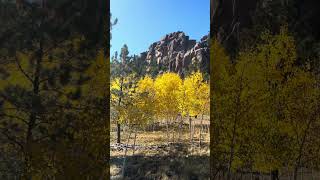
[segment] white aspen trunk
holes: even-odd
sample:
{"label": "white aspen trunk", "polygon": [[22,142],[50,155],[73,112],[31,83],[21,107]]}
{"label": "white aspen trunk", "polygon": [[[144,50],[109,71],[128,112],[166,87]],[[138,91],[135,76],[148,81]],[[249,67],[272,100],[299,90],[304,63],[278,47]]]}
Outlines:
{"label": "white aspen trunk", "polygon": [[199,129],[199,149],[201,149],[201,126]]}
{"label": "white aspen trunk", "polygon": [[181,118],[181,120],[179,124],[179,142],[181,139],[182,130],[183,120],[182,115],[180,116]]}
{"label": "white aspen trunk", "polygon": [[172,139],[173,144],[175,141],[175,131],[176,127],[175,129],[176,125],[176,118],[174,122],[173,123]]}
{"label": "white aspen trunk", "polygon": [[192,151],[192,155],[194,151],[195,146],[194,148],[194,141],[193,143],[194,135],[194,124],[192,120],[191,125],[191,139]]}
{"label": "white aspen trunk", "polygon": [[190,142],[192,145],[192,120],[190,116],[188,116],[189,120],[189,124],[190,138]]}
{"label": "white aspen trunk", "polygon": [[203,121],[202,123],[203,119],[203,114],[201,120],[200,124],[200,128],[199,132],[200,130],[199,137],[199,146],[201,150],[201,145],[202,141],[201,140],[202,136],[203,124],[202,125]]}
{"label": "white aspen trunk", "polygon": [[167,141],[168,145],[170,141],[169,126],[169,122],[167,119],[166,123],[167,131],[167,139],[168,143]]}
{"label": "white aspen trunk", "polygon": [[191,140],[192,138],[192,143],[193,145],[194,135],[194,131],[195,133],[194,128],[194,124],[192,122],[192,135]]}

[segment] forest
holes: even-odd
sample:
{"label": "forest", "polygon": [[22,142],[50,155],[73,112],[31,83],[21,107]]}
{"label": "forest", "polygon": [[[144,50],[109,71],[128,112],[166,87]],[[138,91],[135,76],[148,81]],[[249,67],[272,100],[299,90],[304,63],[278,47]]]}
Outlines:
{"label": "forest", "polygon": [[125,44],[117,55],[110,56],[110,46],[111,30],[117,23],[111,20],[108,1],[72,0],[0,0],[0,179],[38,180],[43,179],[164,179],[271,180],[313,180],[320,179],[320,45],[320,0],[211,0],[211,19],[210,34],[206,34],[198,41],[190,39],[182,30],[165,35],[163,39],[151,45],[148,51],[138,55],[129,55],[129,47]]}
{"label": "forest", "polygon": [[226,1],[212,0],[212,18],[211,31],[210,62],[211,122],[211,179],[269,179],[273,180],[286,179],[319,179],[320,141],[319,133],[320,117],[320,107],[319,100],[320,96],[319,55],[319,24],[316,20],[320,11],[317,2],[293,0],[283,1],[248,1],[248,4],[240,4],[235,1]]}
{"label": "forest", "polygon": [[109,175],[106,146],[108,141],[108,114],[109,109],[108,92],[108,61],[106,61],[109,47],[105,38],[109,36],[107,6],[105,1],[70,1],[66,0],[48,1],[6,1],[0,1],[0,113],[0,179],[20,179],[24,180],[51,179],[106,179]]}
{"label": "forest", "polygon": [[235,63],[231,63],[228,57],[218,43],[213,42],[214,57],[220,62],[213,65],[214,70],[213,89],[211,98],[213,102],[211,115],[215,118],[213,127],[217,129],[213,135],[217,138],[212,145],[215,153],[214,157],[218,162],[214,168],[225,168],[229,175],[237,170],[268,173],[281,170],[287,173],[293,172],[293,177],[297,178],[297,173],[303,168],[317,168],[319,161],[319,135],[318,131],[320,123],[319,108],[319,99],[320,95],[319,80],[310,70],[310,64],[295,66],[296,55],[295,42],[284,27],[278,35],[263,34],[261,38],[262,42],[258,46],[240,54]]}
{"label": "forest", "polygon": [[[121,52],[119,61],[115,56],[111,64],[111,70],[112,74],[110,88],[111,97],[110,100],[111,107],[110,111],[111,125],[111,177],[116,178],[121,177],[131,179],[147,178],[151,179],[156,178],[187,179],[192,176],[204,179],[209,176],[209,111],[210,107],[209,88],[210,90],[209,81],[205,79],[200,71],[191,72],[183,78],[179,74],[174,72],[152,73],[146,72],[141,74],[137,69],[146,67],[139,65],[134,62],[136,59],[128,57],[128,47],[124,45]],[[205,166],[192,165],[193,160],[205,163]]]}

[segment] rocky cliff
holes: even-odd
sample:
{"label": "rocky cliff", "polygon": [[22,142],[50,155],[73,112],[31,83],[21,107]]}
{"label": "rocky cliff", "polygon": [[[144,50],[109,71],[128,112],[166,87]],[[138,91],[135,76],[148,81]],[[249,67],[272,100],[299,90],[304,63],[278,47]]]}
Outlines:
{"label": "rocky cliff", "polygon": [[316,50],[320,41],[320,22],[318,19],[320,15],[320,1],[314,0],[243,0],[211,0],[211,31],[210,35],[218,40],[225,48],[230,55],[236,55],[238,49],[241,49],[241,46],[245,47],[257,39],[263,31],[267,30],[273,33],[277,33],[282,25],[287,25],[290,32],[295,38],[297,42],[297,46],[298,54],[306,57],[303,58],[314,58],[318,52]]}
{"label": "rocky cliff", "polygon": [[138,59],[147,63],[147,71],[149,71],[156,66],[159,72],[164,71],[176,72],[182,75],[189,71],[197,69],[203,72],[209,72],[209,45],[208,47],[209,40],[209,36],[205,36],[198,42],[189,38],[184,32],[180,31],[172,33],[166,35],[159,41],[154,43],[149,47],[148,51],[141,53]]}

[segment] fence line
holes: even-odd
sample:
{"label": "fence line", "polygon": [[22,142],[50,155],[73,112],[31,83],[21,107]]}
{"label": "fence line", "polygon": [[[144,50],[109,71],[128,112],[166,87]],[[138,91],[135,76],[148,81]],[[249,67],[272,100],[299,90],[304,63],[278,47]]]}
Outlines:
{"label": "fence line", "polygon": [[[273,180],[272,177],[271,173],[251,172],[234,172],[233,174],[232,172],[231,179],[234,180]],[[301,168],[298,172],[297,175],[297,180],[320,180],[320,172],[312,169]],[[293,172],[291,171],[283,171],[279,173],[279,180],[293,180]],[[219,171],[215,177],[214,180],[226,180],[227,178],[227,172],[225,171]]]}

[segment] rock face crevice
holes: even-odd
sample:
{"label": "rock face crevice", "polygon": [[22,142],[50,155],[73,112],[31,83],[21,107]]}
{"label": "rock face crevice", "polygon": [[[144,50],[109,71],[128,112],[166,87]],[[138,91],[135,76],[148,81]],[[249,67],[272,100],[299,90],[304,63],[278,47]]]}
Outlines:
{"label": "rock face crevice", "polygon": [[[290,31],[300,43],[313,41],[314,44],[318,44],[320,40],[320,21],[318,20],[320,15],[320,1],[314,0],[210,0],[211,4],[211,22],[210,26],[211,30],[210,35],[223,45],[227,52],[232,56],[237,54],[237,50],[242,44],[250,43],[259,37],[262,31],[267,30],[277,34],[281,26],[287,25]],[[299,51],[304,54],[305,48],[303,44]]]}
{"label": "rock face crevice", "polygon": [[209,36],[205,36],[198,42],[189,38],[184,32],[178,31],[166,35],[159,41],[154,43],[149,47],[148,51],[141,53],[139,60],[147,62],[147,71],[151,69],[151,66],[157,66],[159,71],[163,70],[178,73],[183,76],[187,71],[198,70],[209,73],[209,60],[210,62],[209,53]]}

